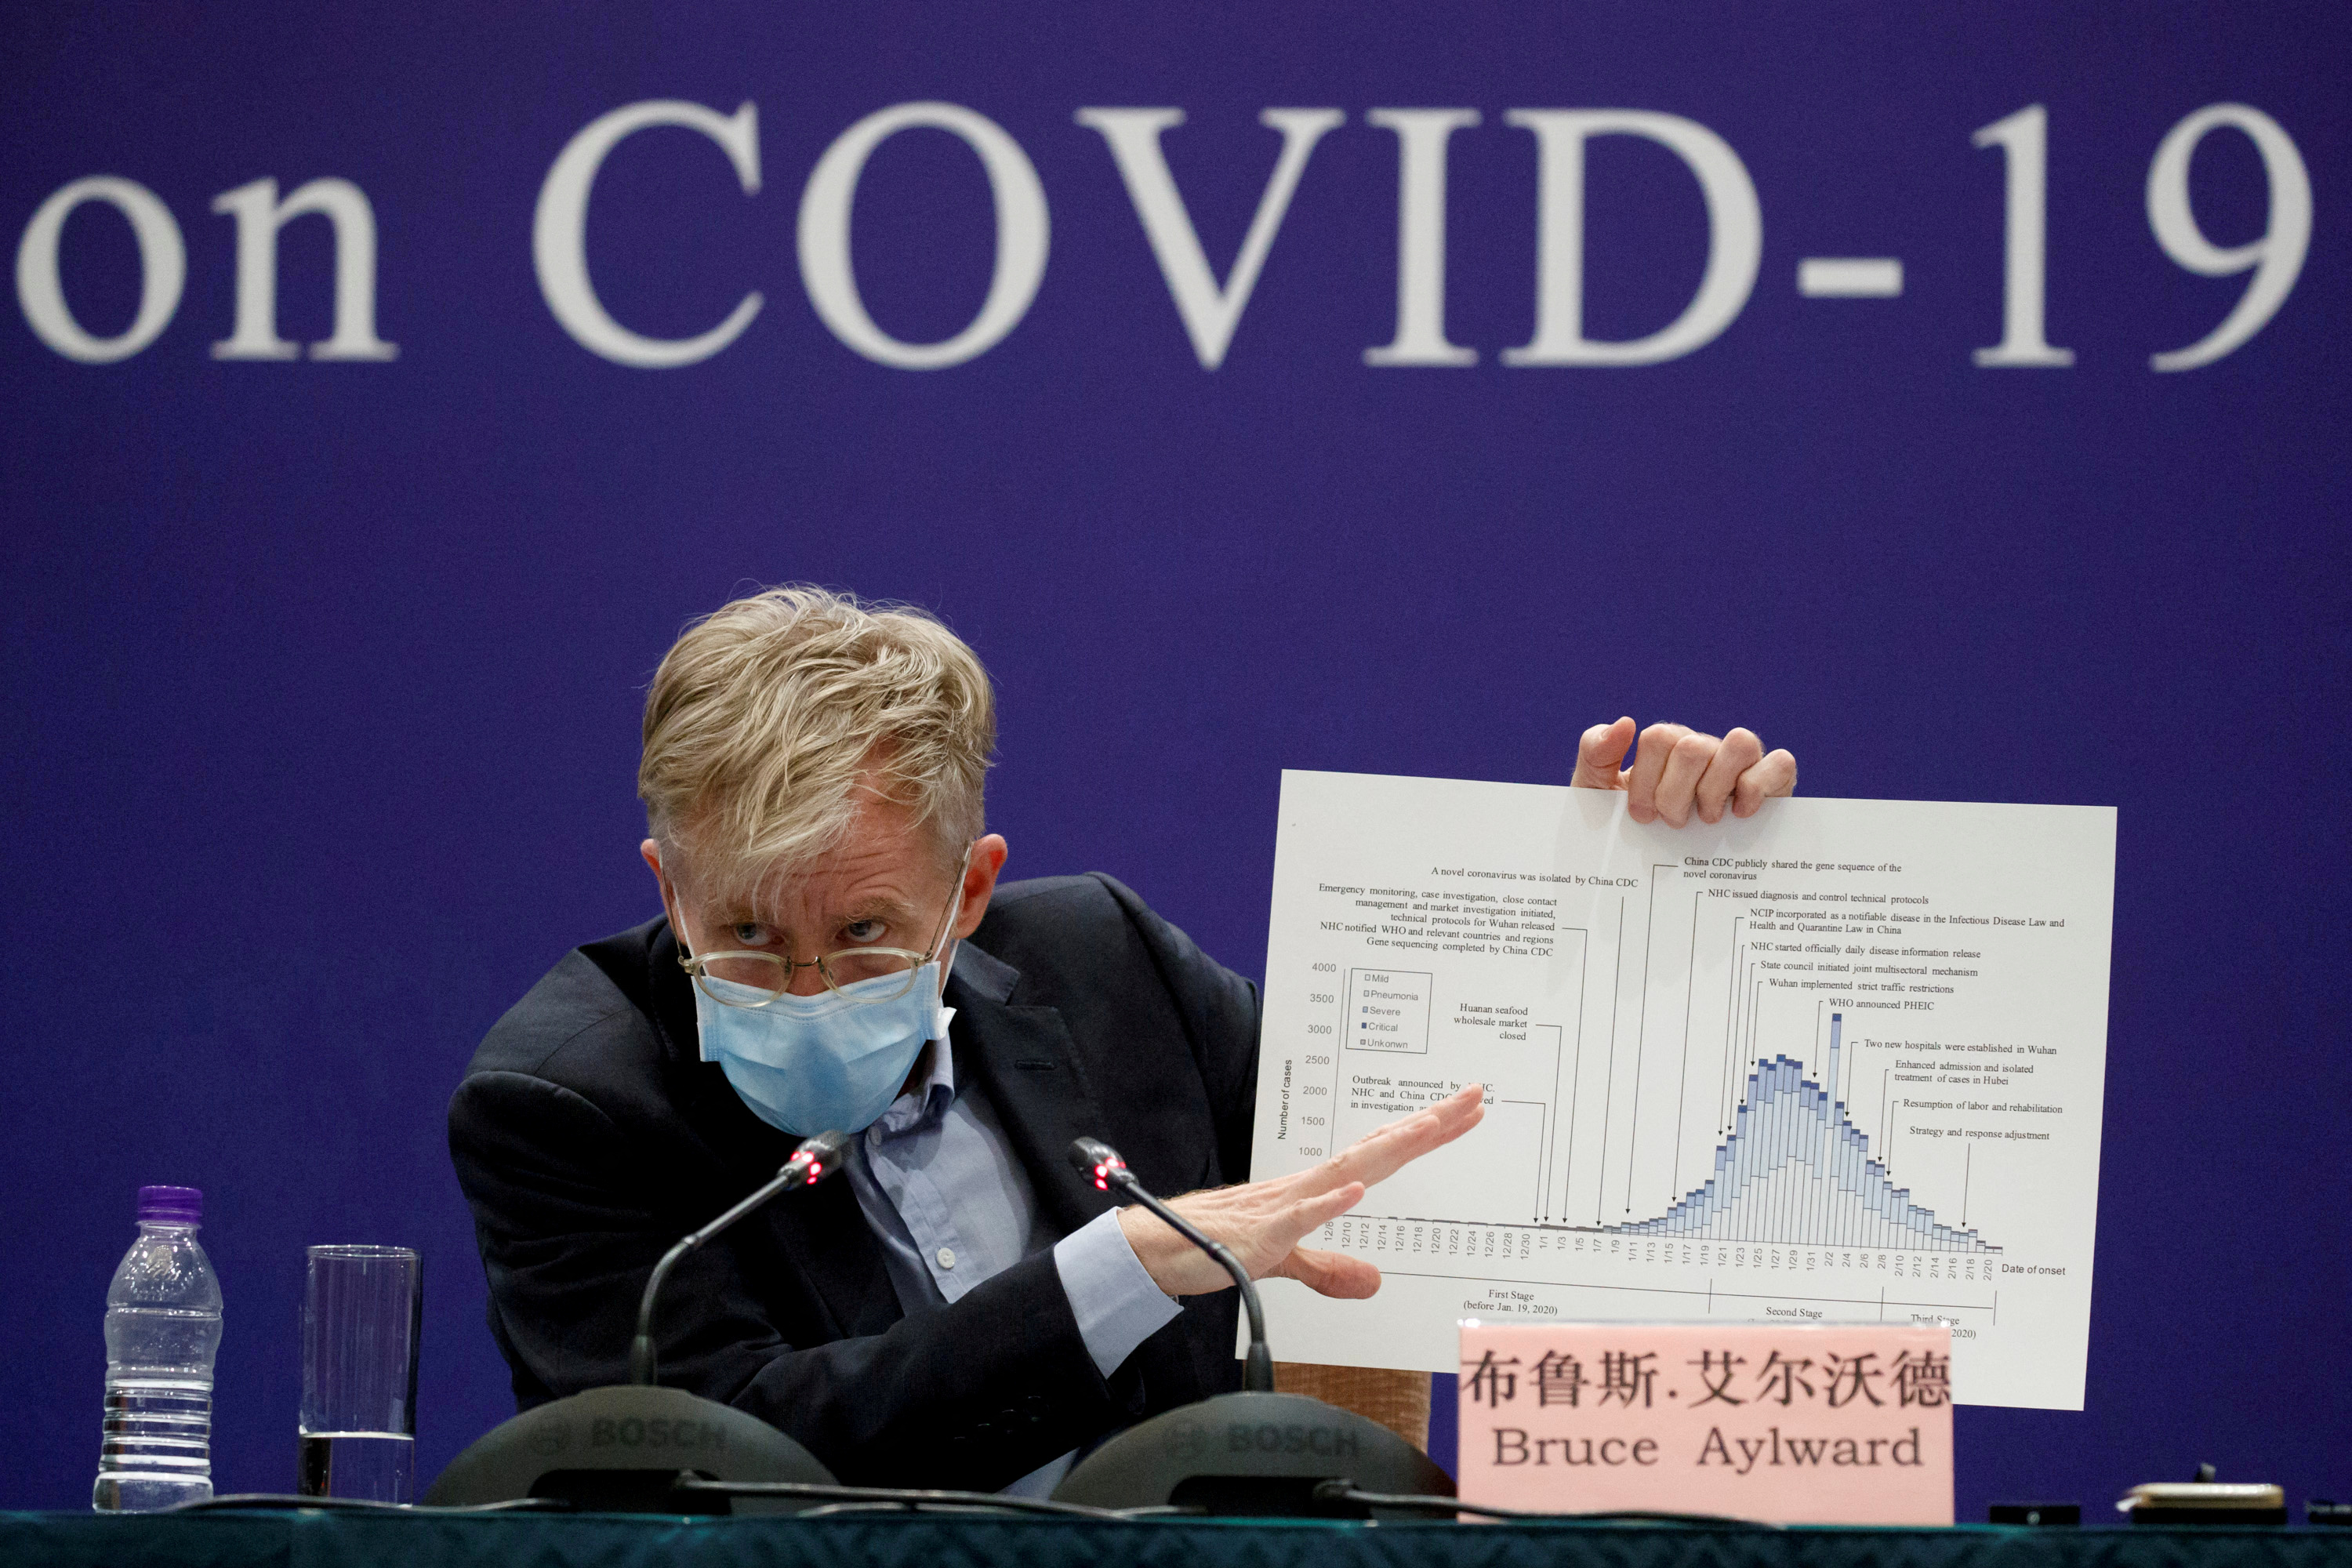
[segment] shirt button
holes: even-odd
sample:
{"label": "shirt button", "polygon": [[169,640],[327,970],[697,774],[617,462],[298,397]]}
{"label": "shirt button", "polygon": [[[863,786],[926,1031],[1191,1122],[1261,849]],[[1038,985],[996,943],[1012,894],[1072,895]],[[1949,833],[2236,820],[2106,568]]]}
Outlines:
{"label": "shirt button", "polygon": [[952,1270],[956,1265],[956,1255],[951,1247],[940,1247],[936,1253],[937,1261],[941,1269]]}

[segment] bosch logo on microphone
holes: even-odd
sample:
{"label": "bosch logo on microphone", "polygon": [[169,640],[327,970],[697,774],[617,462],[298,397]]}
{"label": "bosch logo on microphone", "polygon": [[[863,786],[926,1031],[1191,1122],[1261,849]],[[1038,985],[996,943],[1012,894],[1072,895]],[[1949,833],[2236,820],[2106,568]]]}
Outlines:
{"label": "bosch logo on microphone", "polygon": [[598,1418],[590,1424],[589,1446],[593,1448],[611,1447],[693,1449],[724,1451],[726,1436],[719,1425],[683,1419]]}
{"label": "bosch logo on microphone", "polygon": [[1358,1436],[1348,1428],[1295,1424],[1233,1424],[1227,1427],[1228,1452],[1298,1454],[1306,1453],[1332,1458],[1356,1458],[1359,1453]]}

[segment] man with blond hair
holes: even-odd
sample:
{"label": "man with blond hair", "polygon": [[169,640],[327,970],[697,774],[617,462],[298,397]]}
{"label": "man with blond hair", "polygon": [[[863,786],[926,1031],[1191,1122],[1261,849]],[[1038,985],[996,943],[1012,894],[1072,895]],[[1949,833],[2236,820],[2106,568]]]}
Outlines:
{"label": "man with blond hair", "polygon": [[[1008,845],[985,828],[982,784],[994,745],[993,691],[972,650],[923,612],[797,586],[739,599],[686,629],[647,693],[639,783],[662,916],[570,953],[490,1030],[449,1107],[450,1143],[489,1278],[489,1320],[522,1406],[624,1379],[635,1304],[653,1264],[672,1243],[772,1175],[802,1137],[833,1129],[854,1134],[844,1178],[767,1206],[677,1266],[656,1326],[664,1381],[745,1409],[797,1437],[846,1481],[1048,1490],[1081,1447],[1133,1420],[1239,1385],[1234,1302],[1223,1272],[1144,1210],[1118,1207],[1065,1162],[1074,1137],[1100,1136],[1251,1269],[1340,1297],[1370,1296],[1380,1275],[1366,1262],[1299,1244],[1389,1173],[1476,1124],[1477,1089],[1394,1122],[1310,1173],[1247,1183],[1260,1018],[1256,986],[1214,963],[1120,883],[1102,874],[999,884]],[[1716,821],[1794,790],[1794,761],[1738,729],[1720,739],[1663,724],[1643,732],[1634,767],[1619,771],[1635,731],[1630,718],[1586,732],[1573,784],[1626,790],[1636,820]]]}

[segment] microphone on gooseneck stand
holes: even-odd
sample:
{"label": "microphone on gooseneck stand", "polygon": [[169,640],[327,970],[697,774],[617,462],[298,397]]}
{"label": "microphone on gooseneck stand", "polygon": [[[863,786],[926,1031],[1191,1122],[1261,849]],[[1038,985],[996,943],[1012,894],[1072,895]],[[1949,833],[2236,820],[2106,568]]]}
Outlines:
{"label": "microphone on gooseneck stand", "polygon": [[1250,1337],[1244,1373],[1244,1388],[1254,1392],[1275,1392],[1273,1361],[1265,1339],[1263,1311],[1258,1291],[1246,1269],[1228,1248],[1205,1235],[1166,1203],[1144,1188],[1115,1150],[1097,1140],[1081,1137],[1072,1144],[1068,1156],[1081,1173],[1090,1175],[1098,1189],[1120,1188],[1216,1262],[1234,1279],[1247,1317]]}
{"label": "microphone on gooseneck stand", "polygon": [[442,1472],[422,1500],[428,1506],[467,1506],[545,1497],[601,1511],[697,1513],[796,1511],[818,1504],[808,1497],[730,1497],[720,1489],[690,1490],[679,1486],[683,1478],[709,1481],[834,1485],[833,1474],[802,1446],[772,1425],[730,1405],[657,1384],[653,1321],[661,1290],[674,1265],[779,1194],[814,1184],[838,1167],[849,1140],[838,1131],[804,1139],[775,1176],[669,1248],[654,1267],[639,1301],[627,1384],[594,1388],[527,1410],[474,1442]]}
{"label": "microphone on gooseneck stand", "polygon": [[841,1163],[847,1143],[846,1134],[833,1130],[805,1139],[776,1176],[725,1212],[674,1245],[655,1266],[641,1299],[630,1358],[630,1383],[649,1387],[656,1382],[656,1353],[652,1330],[657,1298],[673,1266],[744,1216],[781,1194],[813,1184]]}
{"label": "microphone on gooseneck stand", "polygon": [[1243,1392],[1218,1395],[1158,1415],[1111,1437],[1072,1468],[1054,1494],[1055,1500],[1108,1508],[1199,1507],[1213,1514],[1412,1518],[1416,1515],[1347,1500],[1347,1493],[1453,1497],[1454,1482],[1424,1452],[1370,1418],[1307,1397],[1273,1392],[1273,1365],[1256,1286],[1235,1256],[1143,1186],[1114,1148],[1097,1140],[1080,1137],[1068,1151],[1071,1162],[1102,1191],[1118,1190],[1152,1213],[1226,1269],[1238,1288],[1250,1328]]}

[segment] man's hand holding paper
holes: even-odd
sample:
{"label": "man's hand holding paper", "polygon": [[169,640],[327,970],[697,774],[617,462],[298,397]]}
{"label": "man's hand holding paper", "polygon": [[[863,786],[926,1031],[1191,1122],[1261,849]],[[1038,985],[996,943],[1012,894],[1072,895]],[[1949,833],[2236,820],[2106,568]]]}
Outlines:
{"label": "man's hand holding paper", "polygon": [[1637,824],[1661,820],[1676,828],[1686,826],[1695,813],[1704,824],[1719,824],[1727,807],[1736,817],[1752,817],[1767,798],[1793,795],[1797,779],[1796,759],[1785,749],[1766,753],[1758,736],[1747,728],[1734,728],[1720,739],[1675,723],[1657,722],[1639,731],[1640,745],[1632,768],[1621,770],[1619,765],[1636,738],[1635,720],[1623,716],[1612,724],[1595,726],[1583,732],[1571,787],[1626,792],[1629,814]]}

